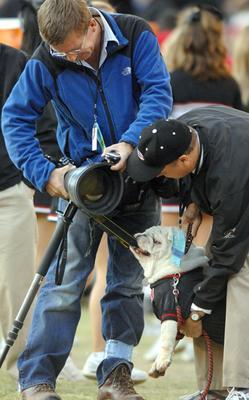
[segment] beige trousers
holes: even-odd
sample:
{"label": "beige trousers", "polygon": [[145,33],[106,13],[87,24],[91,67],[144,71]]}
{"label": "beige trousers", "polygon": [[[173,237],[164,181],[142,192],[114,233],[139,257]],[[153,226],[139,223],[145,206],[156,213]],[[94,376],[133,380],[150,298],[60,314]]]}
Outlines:
{"label": "beige trousers", "polygon": [[[249,254],[248,253],[243,267],[239,272],[231,276],[228,282],[227,291],[227,298],[226,321],[225,331],[224,356],[223,355],[223,346],[213,343],[214,371],[212,384],[211,388],[217,390],[226,387],[234,387],[249,388],[249,334],[248,332],[249,324]],[[203,338],[194,339],[195,362],[197,381],[199,389],[203,389],[207,381],[207,357],[205,344]]]}
{"label": "beige trousers", "polygon": [[[5,339],[18,312],[34,276],[35,268],[35,260],[37,240],[37,226],[36,217],[33,204],[33,190],[28,187],[22,182],[0,192],[0,329]],[[18,338],[9,352],[4,363],[3,367],[9,371],[16,379],[18,375],[16,365],[17,358],[24,347],[30,323],[30,311],[20,332]]]}

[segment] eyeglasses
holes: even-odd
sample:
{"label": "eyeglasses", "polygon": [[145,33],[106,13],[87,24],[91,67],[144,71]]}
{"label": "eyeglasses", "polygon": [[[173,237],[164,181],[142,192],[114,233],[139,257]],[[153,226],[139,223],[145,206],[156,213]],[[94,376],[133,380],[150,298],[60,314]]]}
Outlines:
{"label": "eyeglasses", "polygon": [[83,38],[80,48],[66,52],[61,52],[54,49],[50,46],[50,50],[53,56],[67,59],[71,59],[73,56],[76,60],[80,54],[84,52],[88,31],[87,29],[87,31]]}

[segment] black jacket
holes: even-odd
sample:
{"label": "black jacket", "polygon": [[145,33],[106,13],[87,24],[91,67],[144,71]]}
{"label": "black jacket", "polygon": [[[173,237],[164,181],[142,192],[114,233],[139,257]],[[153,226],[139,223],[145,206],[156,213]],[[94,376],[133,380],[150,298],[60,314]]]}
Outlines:
{"label": "black jacket", "polygon": [[[0,117],[1,115],[1,111],[5,102],[23,70],[27,61],[27,56],[22,52],[16,49],[0,43]],[[56,135],[55,135],[57,123],[55,113],[50,102],[46,107],[43,114],[37,122],[36,125],[36,136],[44,153],[48,154],[58,160],[61,156],[56,140]],[[0,125],[0,190],[4,190],[20,182],[23,178],[21,172],[15,166],[10,159],[6,149],[1,129],[1,122]],[[25,180],[27,184],[31,184]]]}
{"label": "black jacket", "polygon": [[[162,322],[168,320],[173,320],[177,321],[178,318],[176,310],[176,301],[173,292],[173,279],[171,275],[166,278],[163,278],[151,285],[151,297],[153,310],[158,319]],[[189,317],[192,301],[193,303],[194,295],[193,289],[203,278],[203,268],[196,268],[181,275],[177,288],[179,290],[178,303],[181,309],[182,317],[185,319]],[[223,345],[224,341],[225,312],[226,310],[226,297],[218,303],[214,311],[210,315],[206,315],[203,321],[203,327],[212,340]],[[178,339],[182,338],[178,331]]]}
{"label": "black jacket", "polygon": [[242,267],[249,249],[249,118],[249,114],[229,107],[219,106],[211,106],[196,109],[185,114],[178,119],[197,129],[204,152],[204,160],[199,172],[191,176],[191,198],[199,206],[201,210],[213,216],[213,225],[211,235],[211,250],[212,258],[204,280],[195,287],[195,304],[206,309],[214,307],[215,303],[225,296],[227,282],[230,275],[239,271]]}
{"label": "black jacket", "polygon": [[173,96],[173,119],[192,109],[197,107],[201,102],[203,106],[218,105],[230,106],[238,109],[242,109],[241,96],[239,86],[238,84],[232,76],[228,76],[223,78],[203,80],[205,79],[200,79],[183,70],[176,70],[170,73],[170,79]]}
{"label": "black jacket", "polygon": [[[18,79],[26,63],[26,56],[20,51],[6,45],[0,43],[0,112],[4,104],[13,87]],[[16,184],[21,181],[22,177],[21,173],[14,165],[10,159],[7,152],[4,141],[0,124],[0,190],[4,190]]]}

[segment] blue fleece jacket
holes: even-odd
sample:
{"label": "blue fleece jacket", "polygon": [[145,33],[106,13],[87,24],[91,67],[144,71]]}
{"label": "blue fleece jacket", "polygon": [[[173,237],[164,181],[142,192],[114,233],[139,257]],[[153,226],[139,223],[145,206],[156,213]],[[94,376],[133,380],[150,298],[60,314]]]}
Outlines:
{"label": "blue fleece jacket", "polygon": [[138,17],[119,14],[103,14],[119,42],[108,42],[107,49],[107,58],[100,68],[97,76],[88,68],[51,56],[48,46],[44,42],[27,64],[25,69],[7,101],[3,110],[2,119],[2,128],[7,148],[11,158],[17,167],[21,169],[24,175],[39,190],[44,190],[50,175],[55,166],[45,158],[35,137],[35,124],[46,104],[51,100],[55,108],[58,119],[57,141],[62,152],[79,166],[86,162],[99,160],[101,153],[100,147],[93,153],[92,148],[92,129],[94,121],[94,104],[97,103],[97,118],[106,146],[123,141],[136,145],[142,129],[159,118],[167,118],[172,108],[172,96],[168,72],[160,54],[157,39],[146,22]]}

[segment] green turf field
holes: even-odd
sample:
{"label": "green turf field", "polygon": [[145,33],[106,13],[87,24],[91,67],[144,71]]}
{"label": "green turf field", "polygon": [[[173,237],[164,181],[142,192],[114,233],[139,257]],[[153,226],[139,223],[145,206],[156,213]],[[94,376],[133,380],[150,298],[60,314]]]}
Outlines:
{"label": "green turf field", "polygon": [[[179,360],[180,354],[176,354],[174,360],[165,377],[157,379],[150,378],[144,383],[136,386],[136,390],[147,400],[176,400],[180,396],[192,392],[196,390],[195,376],[193,363],[185,362]],[[97,391],[96,382],[91,380],[86,379],[80,382],[75,382],[59,381],[57,388],[57,392],[61,395],[63,400],[92,400],[96,399]],[[89,325],[89,317],[87,312],[83,312],[77,333],[77,338],[72,357],[78,367],[82,367],[85,360],[91,350],[91,341]],[[20,398],[16,390],[16,382],[0,369],[0,400],[15,400]],[[144,352],[148,349],[155,339],[155,337],[144,335],[139,345],[134,352],[134,359],[136,367],[148,371],[150,366],[149,362],[144,361],[143,356]],[[152,321],[151,315],[145,319]]]}

